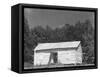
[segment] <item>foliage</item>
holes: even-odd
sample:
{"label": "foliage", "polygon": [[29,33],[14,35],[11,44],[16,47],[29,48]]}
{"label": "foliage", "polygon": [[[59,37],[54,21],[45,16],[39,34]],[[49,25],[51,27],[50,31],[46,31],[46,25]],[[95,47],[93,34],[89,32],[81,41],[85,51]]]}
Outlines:
{"label": "foliage", "polygon": [[33,47],[32,42],[32,37],[28,24],[27,20],[25,20],[24,23],[24,61],[26,62],[30,62],[31,64],[33,59],[32,56],[33,52],[32,51],[32,45]]}

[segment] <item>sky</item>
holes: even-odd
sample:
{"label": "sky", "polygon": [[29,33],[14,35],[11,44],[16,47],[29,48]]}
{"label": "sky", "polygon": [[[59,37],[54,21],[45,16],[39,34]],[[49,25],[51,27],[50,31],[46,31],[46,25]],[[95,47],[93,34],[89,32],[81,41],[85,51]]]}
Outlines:
{"label": "sky", "polygon": [[33,28],[39,25],[43,27],[46,27],[47,25],[51,27],[52,28],[60,27],[64,25],[65,24],[75,25],[75,23],[79,22],[77,21],[83,22],[88,19],[91,21],[92,26],[94,26],[94,12],[88,12],[80,11],[76,11],[62,10],[58,10],[44,9],[39,9],[29,8],[25,8],[24,11],[24,15],[25,17],[28,21],[29,27],[32,28]]}

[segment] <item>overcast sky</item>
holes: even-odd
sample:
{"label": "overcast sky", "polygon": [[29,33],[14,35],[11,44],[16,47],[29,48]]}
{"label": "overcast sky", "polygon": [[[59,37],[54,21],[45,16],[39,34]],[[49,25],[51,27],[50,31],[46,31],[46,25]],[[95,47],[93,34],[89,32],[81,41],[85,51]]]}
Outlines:
{"label": "overcast sky", "polygon": [[76,11],[72,11],[62,10],[64,11],[60,10],[55,10],[41,9],[26,8],[24,10],[24,15],[27,20],[28,20],[28,25],[29,23],[30,28],[32,28],[38,25],[40,25],[44,27],[47,25],[51,26],[53,28],[60,27],[65,24],[68,24],[75,25],[75,23],[79,21],[83,22],[88,19],[90,20],[93,26],[94,26],[94,13],[92,12],[84,12]]}

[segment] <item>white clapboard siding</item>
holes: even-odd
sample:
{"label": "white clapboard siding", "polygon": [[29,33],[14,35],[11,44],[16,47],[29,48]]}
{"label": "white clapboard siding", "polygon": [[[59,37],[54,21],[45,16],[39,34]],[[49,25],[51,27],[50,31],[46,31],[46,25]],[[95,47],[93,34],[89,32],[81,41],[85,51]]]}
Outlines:
{"label": "white clapboard siding", "polygon": [[69,50],[67,51],[59,51],[58,54],[58,63],[63,64],[71,64],[76,63],[75,56],[75,50]]}
{"label": "white clapboard siding", "polygon": [[35,54],[34,55],[34,65],[47,65],[49,61],[50,55],[50,53],[37,53]]}
{"label": "white clapboard siding", "polygon": [[81,43],[77,49],[75,55],[76,53],[76,59],[77,63],[82,63],[82,52]]}

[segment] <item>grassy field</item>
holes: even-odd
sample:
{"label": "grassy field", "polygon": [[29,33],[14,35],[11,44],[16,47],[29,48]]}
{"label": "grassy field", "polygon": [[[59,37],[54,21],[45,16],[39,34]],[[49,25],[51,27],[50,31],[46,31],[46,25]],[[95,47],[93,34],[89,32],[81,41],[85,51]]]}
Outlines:
{"label": "grassy field", "polygon": [[46,68],[50,68],[63,67],[70,67],[83,66],[91,66],[95,64],[57,64],[45,65],[34,66],[33,64],[25,63],[24,65],[24,69],[37,69]]}

